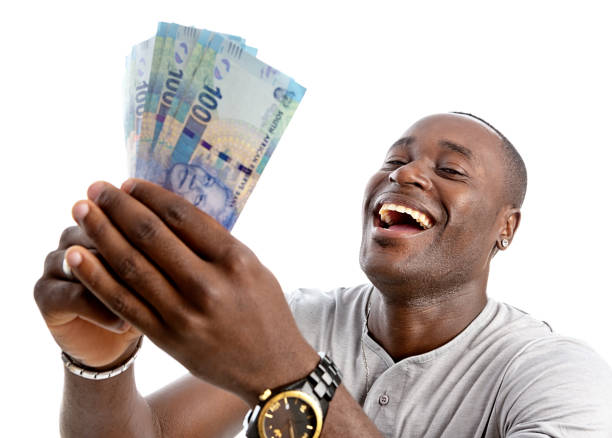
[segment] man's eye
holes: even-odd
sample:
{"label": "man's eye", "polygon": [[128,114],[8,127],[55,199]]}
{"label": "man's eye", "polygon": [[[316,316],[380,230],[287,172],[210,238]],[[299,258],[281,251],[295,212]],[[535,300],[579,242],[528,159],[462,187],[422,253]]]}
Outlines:
{"label": "man's eye", "polygon": [[397,166],[401,166],[405,164],[407,164],[406,163],[400,160],[387,160],[386,162],[385,160],[385,165]]}
{"label": "man's eye", "polygon": [[452,168],[439,168],[438,170],[443,173],[449,175],[457,176],[461,176],[465,175],[463,173]]}

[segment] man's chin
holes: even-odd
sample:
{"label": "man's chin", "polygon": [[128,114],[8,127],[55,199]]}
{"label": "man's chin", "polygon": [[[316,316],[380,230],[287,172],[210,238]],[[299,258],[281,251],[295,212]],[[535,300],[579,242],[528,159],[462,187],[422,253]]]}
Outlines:
{"label": "man's chin", "polygon": [[379,282],[390,283],[402,282],[405,278],[408,260],[403,259],[398,261],[397,257],[391,257],[388,251],[370,251],[366,253],[362,253],[360,259],[360,265],[362,270],[373,283]]}
{"label": "man's chin", "polygon": [[427,277],[431,276],[431,269],[436,263],[426,249],[414,247],[407,248],[393,245],[384,247],[374,242],[370,241],[368,245],[362,245],[360,255],[360,265],[362,270],[374,285],[380,284],[404,286],[414,282],[420,283]]}

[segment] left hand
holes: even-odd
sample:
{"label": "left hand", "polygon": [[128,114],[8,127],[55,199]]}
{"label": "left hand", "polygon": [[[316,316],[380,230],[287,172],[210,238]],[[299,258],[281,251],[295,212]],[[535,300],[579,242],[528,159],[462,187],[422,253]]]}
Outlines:
{"label": "left hand", "polygon": [[212,218],[178,196],[154,184],[140,180],[128,180],[120,190],[107,183],[95,183],[88,190],[88,200],[78,202],[73,209],[73,217],[91,239],[112,270],[112,275],[87,248],[76,246],[69,249],[66,256],[75,276],[112,311],[148,336],[153,342],[180,362],[194,375],[237,394],[249,404],[254,404],[262,390],[287,384],[306,376],[317,364],[319,357],[300,334],[277,280],[259,261],[253,253]]}

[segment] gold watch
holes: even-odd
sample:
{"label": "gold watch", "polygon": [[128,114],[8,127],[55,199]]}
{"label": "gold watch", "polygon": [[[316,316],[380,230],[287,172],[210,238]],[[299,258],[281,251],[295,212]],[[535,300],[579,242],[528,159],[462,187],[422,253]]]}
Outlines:
{"label": "gold watch", "polygon": [[316,368],[305,378],[292,384],[277,389],[273,391],[268,389],[259,396],[260,401],[245,417],[246,434],[247,438],[318,438],[320,434],[329,405],[337,388],[341,382],[341,373],[331,359],[325,353],[319,353],[321,359]]}

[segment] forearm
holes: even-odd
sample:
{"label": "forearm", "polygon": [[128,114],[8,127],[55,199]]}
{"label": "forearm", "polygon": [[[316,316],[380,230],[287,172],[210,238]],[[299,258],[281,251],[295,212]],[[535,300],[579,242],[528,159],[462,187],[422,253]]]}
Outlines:
{"label": "forearm", "polygon": [[110,379],[97,381],[86,379],[75,375],[65,370],[64,390],[60,421],[60,431],[62,437],[114,437],[121,438],[126,437],[151,438],[160,436],[155,416],[148,403],[138,392],[135,383],[133,366],[125,372]]}
{"label": "forearm", "polygon": [[364,438],[382,438],[381,434],[356,401],[355,401],[342,384],[337,390],[330,405],[322,430],[321,438],[351,438],[357,436]]}

